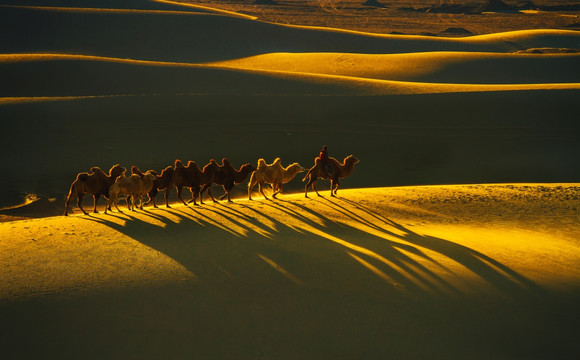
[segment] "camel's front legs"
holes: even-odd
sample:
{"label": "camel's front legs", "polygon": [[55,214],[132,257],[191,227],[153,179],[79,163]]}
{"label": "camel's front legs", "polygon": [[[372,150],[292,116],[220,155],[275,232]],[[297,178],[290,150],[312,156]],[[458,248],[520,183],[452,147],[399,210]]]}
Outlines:
{"label": "camel's front legs", "polygon": [[262,183],[258,183],[260,193],[264,196],[265,199],[269,199],[268,198],[264,192],[263,189],[263,185]]}
{"label": "camel's front legs", "polygon": [[335,182],[334,179],[331,183],[331,196],[336,196],[338,189],[340,185],[340,181],[337,179]]}
{"label": "camel's front legs", "polygon": [[180,186],[176,186],[177,196],[177,197],[183,204],[187,206],[188,204],[188,203],[184,201],[181,195],[182,193],[182,187]]}
{"label": "camel's front legs", "polygon": [[169,185],[165,190],[165,194],[164,194],[166,206],[168,208],[170,208],[170,206],[168,202],[168,201],[170,190],[171,187]]}
{"label": "camel's front legs", "polygon": [[211,183],[210,186],[208,188],[208,193],[213,202],[216,203],[218,202],[213,196],[211,188]]}
{"label": "camel's front legs", "polygon": [[231,200],[230,193],[234,186],[234,184],[233,183],[229,183],[231,184],[223,185],[223,188],[225,193],[218,199],[223,200],[227,197],[228,201],[228,202],[232,203],[233,201]]}
{"label": "camel's front legs", "polygon": [[275,198],[280,192],[281,194],[282,188],[282,183],[280,182],[278,183],[274,183],[273,186],[273,192],[272,197]]}
{"label": "camel's front legs", "polygon": [[82,206],[82,202],[84,195],[79,195],[77,198],[77,205],[85,215],[88,215],[88,213],[84,210]]}

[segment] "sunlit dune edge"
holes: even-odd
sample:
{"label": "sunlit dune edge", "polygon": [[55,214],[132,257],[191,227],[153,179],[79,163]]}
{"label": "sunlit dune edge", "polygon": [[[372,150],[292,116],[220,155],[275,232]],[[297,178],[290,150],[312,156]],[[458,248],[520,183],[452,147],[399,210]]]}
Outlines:
{"label": "sunlit dune edge", "polygon": [[168,1],[155,1],[155,3],[170,5],[176,8],[172,10],[166,9],[136,9],[114,8],[69,7],[49,6],[11,5],[0,5],[0,8],[15,8],[39,11],[64,12],[69,13],[77,13],[81,14],[85,13],[102,14],[137,14],[152,15],[156,14],[163,15],[190,15],[198,13],[207,15],[210,14],[235,17],[251,20],[256,20],[256,17],[234,12],[199,5],[179,3]]}
{"label": "sunlit dune edge", "polygon": [[[0,223],[0,255],[3,266],[0,275],[0,299],[6,300],[60,294],[77,294],[178,282],[202,282],[210,285],[221,278],[212,270],[204,267],[212,263],[200,258],[199,271],[185,268],[161,250],[168,246],[178,252],[179,247],[218,247],[211,251],[232,261],[232,251],[238,252],[237,264],[217,263],[225,272],[250,282],[254,271],[271,271],[301,286],[315,286],[307,269],[290,260],[298,256],[307,262],[342,263],[346,270],[358,265],[367,270],[364,276],[377,276],[384,284],[415,297],[414,287],[429,292],[436,289],[449,295],[476,296],[483,293],[504,297],[533,285],[556,291],[578,290],[580,283],[580,237],[578,208],[580,184],[499,184],[353,189],[343,190],[338,198],[330,198],[327,191],[320,192],[326,196],[305,199],[303,194],[283,195],[277,201],[236,199],[235,204],[209,203],[197,208],[174,204],[171,209],[146,207],[144,211],[102,214],[62,216]],[[461,254],[474,256],[506,276],[513,289],[502,292],[486,281]],[[390,258],[391,248],[397,249],[414,264],[413,271]],[[260,269],[246,268],[245,259],[252,259],[251,264],[261,258],[266,266]],[[259,251],[264,245],[270,249],[268,255]]]}
{"label": "sunlit dune edge", "polygon": [[[145,94],[153,92],[157,94],[201,94],[225,92],[260,94],[284,92],[314,94],[354,94],[375,95],[441,93],[485,91],[514,91],[548,89],[579,89],[579,83],[575,81],[574,64],[580,56],[575,54],[561,55],[541,55],[466,53],[425,53],[386,55],[319,53],[297,54],[287,53],[267,54],[254,57],[222,62],[201,64],[153,61],[69,54],[0,54],[0,67],[5,66],[11,68],[10,75],[16,80],[10,87],[3,90],[5,95],[0,102],[5,103],[22,101],[26,98],[47,99],[63,96],[100,96]],[[55,73],[55,67],[65,69],[69,78],[65,81],[51,80]],[[231,82],[240,76],[236,89],[225,86],[218,88],[220,83]],[[25,79],[28,73],[34,74],[30,82],[18,82],[16,79]],[[106,75],[116,80],[107,83],[102,80]],[[94,71],[85,71],[91,66]],[[47,80],[39,81],[46,75]],[[44,84],[52,84],[50,89]]]}
{"label": "sunlit dune edge", "polygon": [[[462,38],[450,38],[403,35],[358,33],[326,28],[308,28],[267,23],[249,19],[208,13],[185,12],[181,14],[121,11],[105,12],[70,12],[64,13],[49,9],[21,8],[6,7],[0,15],[0,30],[6,34],[2,52],[77,52],[99,56],[194,63],[234,59],[267,53],[294,52],[300,53],[313,52],[379,54],[442,51],[512,52],[538,48],[578,48],[579,33],[571,30],[527,30]],[[32,20],[45,30],[40,33],[23,25]],[[74,29],[73,33],[68,33],[69,29]]]}

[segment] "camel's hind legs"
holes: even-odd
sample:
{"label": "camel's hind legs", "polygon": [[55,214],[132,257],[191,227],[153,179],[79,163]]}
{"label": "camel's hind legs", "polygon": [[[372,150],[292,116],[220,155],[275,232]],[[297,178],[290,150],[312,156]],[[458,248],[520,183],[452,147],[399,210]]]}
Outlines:
{"label": "camel's hind legs", "polygon": [[100,194],[96,194],[94,195],[93,196],[93,213],[99,213],[97,209],[97,204],[99,197],[100,199]]}

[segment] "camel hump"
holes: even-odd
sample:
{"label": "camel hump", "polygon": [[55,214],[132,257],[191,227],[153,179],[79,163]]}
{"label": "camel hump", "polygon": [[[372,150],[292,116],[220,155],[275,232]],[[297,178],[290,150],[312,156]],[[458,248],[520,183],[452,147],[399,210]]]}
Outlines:
{"label": "camel hump", "polygon": [[134,174],[138,174],[142,172],[134,165],[132,165],[131,168],[131,173]]}
{"label": "camel hump", "polygon": [[103,171],[99,168],[101,167],[91,167],[90,170],[92,173],[101,172]]}
{"label": "camel hump", "polygon": [[228,159],[224,157],[223,159],[222,157],[222,164],[227,165],[225,164],[230,164],[230,163]]}
{"label": "camel hump", "polygon": [[217,166],[217,163],[215,159],[210,159],[209,163],[212,164],[216,164]]}
{"label": "camel hump", "polygon": [[174,163],[174,167],[183,167],[183,163],[180,161],[182,160],[176,159]]}
{"label": "camel hump", "polygon": [[77,180],[82,181],[86,181],[88,178],[89,174],[87,173],[79,173],[77,176]]}
{"label": "camel hump", "polygon": [[274,161],[273,164],[278,165],[276,164],[281,164],[281,160],[278,156]]}
{"label": "camel hump", "polygon": [[266,166],[266,163],[264,159],[263,158],[259,158],[257,163],[258,165],[258,169],[262,168]]}

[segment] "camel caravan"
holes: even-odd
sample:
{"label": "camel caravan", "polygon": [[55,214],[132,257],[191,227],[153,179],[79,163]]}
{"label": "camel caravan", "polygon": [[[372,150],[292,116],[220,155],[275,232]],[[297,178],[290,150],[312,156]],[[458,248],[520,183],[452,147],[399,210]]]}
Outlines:
{"label": "camel caravan", "polygon": [[[171,189],[175,187],[179,201],[186,205],[192,203],[196,205],[203,204],[203,193],[207,192],[213,202],[217,202],[213,195],[211,185],[214,184],[223,186],[224,194],[218,199],[231,201],[231,192],[235,185],[243,183],[248,177],[248,199],[252,201],[252,191],[256,185],[264,198],[268,199],[263,190],[265,184],[272,186],[272,199],[282,192],[283,185],[293,180],[297,175],[307,170],[297,162],[284,167],[280,158],[276,158],[271,164],[267,164],[264,159],[258,159],[256,168],[247,162],[237,169],[224,157],[220,165],[213,159],[201,169],[195,161],[189,161],[185,166],[179,159],[175,161],[173,166],[168,166],[162,170],[160,174],[153,170],[141,171],[137,166],[131,166],[131,175],[126,175],[126,168],[116,164],[106,173],[98,167],[92,167],[89,172],[79,173],[71,185],[65,204],[64,215],[67,217],[70,203],[76,196],[79,209],[86,215],[89,215],[82,206],[82,200],[87,193],[93,196],[93,213],[97,213],[97,203],[101,195],[107,199],[105,213],[112,210],[112,205],[120,212],[118,205],[119,197],[125,196],[128,209],[134,211],[152,202],[157,209],[156,196],[160,191],[164,191],[165,206],[170,209],[169,200]],[[316,187],[316,180],[321,179],[330,180],[331,197],[336,195],[342,178],[349,176],[359,160],[351,154],[341,163],[332,157],[328,157],[325,146],[313,165],[307,172],[302,181],[308,180],[305,187],[305,194],[307,198],[309,185],[320,196]],[[182,198],[183,188],[188,188],[193,197],[187,201]]]}

